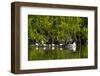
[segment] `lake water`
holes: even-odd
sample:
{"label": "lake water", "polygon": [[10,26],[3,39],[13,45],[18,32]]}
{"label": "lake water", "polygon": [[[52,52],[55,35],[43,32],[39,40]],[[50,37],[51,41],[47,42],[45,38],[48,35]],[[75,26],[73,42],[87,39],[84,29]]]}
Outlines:
{"label": "lake water", "polygon": [[28,51],[28,60],[47,60],[62,59],[74,59],[87,58],[88,56],[88,54],[87,45],[83,45],[80,47],[81,46],[77,46],[77,48],[74,52],[73,50],[74,49],[72,49],[67,46],[61,46],[57,45],[53,46],[38,46],[32,45],[34,46],[29,46]]}

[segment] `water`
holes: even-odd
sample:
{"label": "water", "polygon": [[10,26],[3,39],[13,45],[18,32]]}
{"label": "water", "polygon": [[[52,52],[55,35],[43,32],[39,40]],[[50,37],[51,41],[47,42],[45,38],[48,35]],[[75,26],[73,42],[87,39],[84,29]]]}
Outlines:
{"label": "water", "polygon": [[80,51],[80,47],[77,46],[75,50],[72,49],[72,47],[68,47],[71,45],[62,46],[64,45],[41,45],[43,46],[35,45],[31,45],[30,47],[29,45],[28,52],[28,60],[48,60],[63,59],[74,59],[87,58],[88,56],[87,57],[88,54],[87,45],[83,45],[81,48],[81,49]]}

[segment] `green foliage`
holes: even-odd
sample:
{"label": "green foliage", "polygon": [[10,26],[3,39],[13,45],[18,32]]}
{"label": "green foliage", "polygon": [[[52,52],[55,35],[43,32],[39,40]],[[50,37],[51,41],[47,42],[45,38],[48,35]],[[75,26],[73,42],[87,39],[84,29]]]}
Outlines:
{"label": "green foliage", "polygon": [[87,26],[88,22],[87,24],[87,18],[85,17],[79,17],[63,16],[41,16],[33,15],[29,15],[28,18],[28,33],[29,43],[34,42],[39,42],[40,44],[47,43],[45,42],[50,43],[56,43],[67,42],[70,40],[68,39],[75,38],[76,36],[81,38],[81,41],[82,39],[84,43],[86,42],[87,38],[88,31]]}

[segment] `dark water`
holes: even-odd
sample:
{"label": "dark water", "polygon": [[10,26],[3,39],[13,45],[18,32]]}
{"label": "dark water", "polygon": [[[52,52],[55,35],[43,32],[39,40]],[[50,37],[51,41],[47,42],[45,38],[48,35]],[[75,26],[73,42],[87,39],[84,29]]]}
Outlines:
{"label": "dark water", "polygon": [[81,47],[79,46],[76,47],[76,50],[72,51],[74,50],[70,47],[70,48],[67,46],[61,46],[57,45],[53,46],[39,46],[31,45],[33,46],[29,46],[28,51],[28,60],[47,60],[62,59],[74,59],[87,58],[88,56],[88,54],[87,45],[82,45]]}

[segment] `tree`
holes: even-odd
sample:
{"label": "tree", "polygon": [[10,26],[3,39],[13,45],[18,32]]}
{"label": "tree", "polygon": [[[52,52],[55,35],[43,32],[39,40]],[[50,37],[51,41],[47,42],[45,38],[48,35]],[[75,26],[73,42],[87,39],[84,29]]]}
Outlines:
{"label": "tree", "polygon": [[71,39],[72,39],[76,37],[78,38],[80,37],[83,42],[84,43],[85,43],[87,39],[87,35],[88,31],[87,26],[88,23],[87,22],[88,19],[85,17],[79,17],[63,16],[41,16],[33,15],[29,15],[28,18],[28,33],[29,43],[33,43],[37,42],[41,44],[47,43],[51,43],[49,44],[53,43],[57,44],[65,42],[68,42],[70,38]]}

